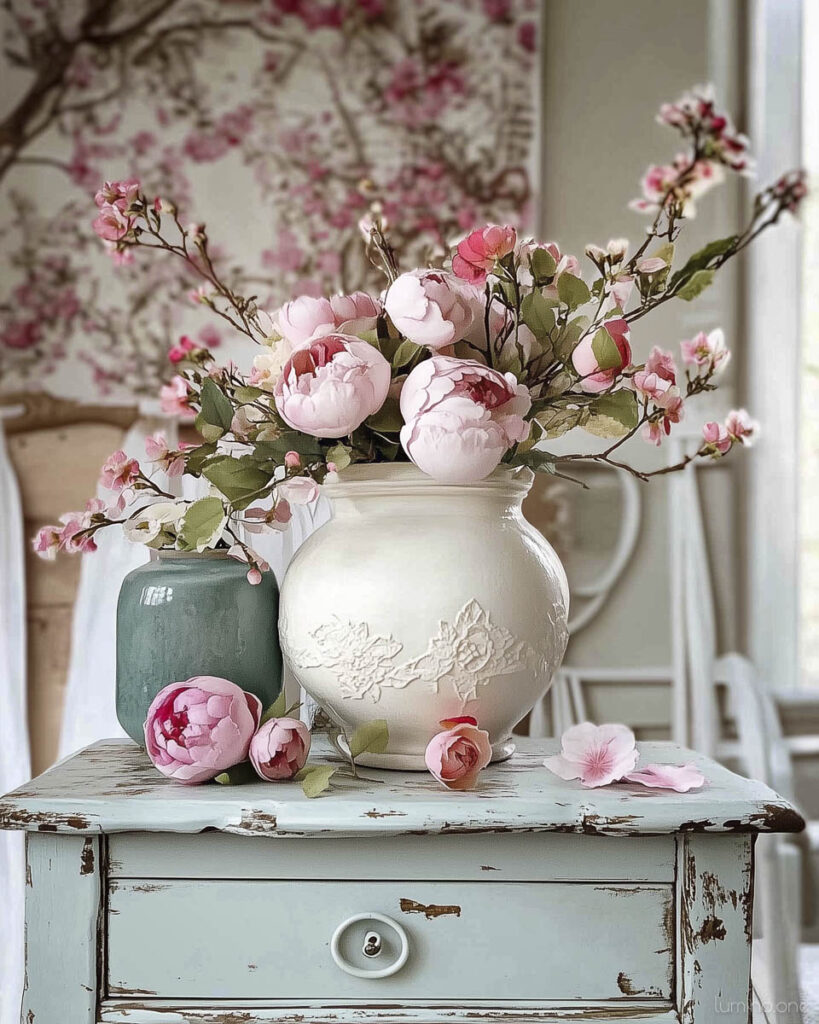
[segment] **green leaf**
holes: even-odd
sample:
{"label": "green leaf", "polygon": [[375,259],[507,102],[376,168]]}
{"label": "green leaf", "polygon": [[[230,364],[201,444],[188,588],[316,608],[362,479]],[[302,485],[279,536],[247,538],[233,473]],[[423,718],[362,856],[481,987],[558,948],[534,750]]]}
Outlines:
{"label": "green leaf", "polygon": [[512,460],[512,465],[524,465],[536,472],[552,474],[555,472],[555,456],[545,451],[535,448],[524,453],[516,454]]}
{"label": "green leaf", "polygon": [[327,765],[308,766],[295,776],[302,784],[302,788],[306,797],[311,798],[317,797],[329,788],[331,779],[338,767]]}
{"label": "green leaf", "polygon": [[695,298],[711,284],[715,274],[715,270],[703,269],[695,272],[679,289],[675,294],[678,297],[686,301],[690,301]]}
{"label": "green leaf", "polygon": [[595,334],[592,340],[592,348],[599,370],[619,369],[623,362],[621,354],[616,344],[606,328],[602,326]]}
{"label": "green leaf", "polygon": [[573,309],[590,301],[591,295],[588,287],[582,279],[571,274],[565,272],[558,277],[557,286],[560,302]]}
{"label": "green leaf", "polygon": [[561,362],[566,363],[570,360],[571,355],[581,336],[590,323],[587,316],[579,316],[570,321],[561,331],[555,343],[555,354]]}
{"label": "green leaf", "polygon": [[574,408],[568,408],[564,406],[549,406],[537,413],[536,418],[542,429],[543,435],[548,438],[558,437],[583,424],[587,415],[586,407]]}
{"label": "green leaf", "polygon": [[670,287],[674,287],[697,271],[706,268],[711,261],[725,254],[735,245],[738,239],[736,235],[731,236],[711,242],[693,254],[682,268],[671,277]]}
{"label": "green leaf", "polygon": [[203,423],[216,427],[220,427],[223,433],[229,430],[233,417],[233,408],[230,401],[211,378],[205,378],[201,386],[200,399],[200,416]]}
{"label": "green leaf", "polygon": [[349,741],[350,754],[354,761],[361,754],[367,751],[374,753],[385,753],[389,740],[389,732],[386,720],[373,720],[364,724],[356,729]]}
{"label": "green leaf", "polygon": [[288,431],[275,438],[263,440],[257,440],[254,445],[254,454],[259,461],[267,462],[272,461],[281,466],[287,452],[295,451],[300,455],[308,459],[317,459],[322,457],[323,450],[317,438],[294,431]]}
{"label": "green leaf", "polygon": [[222,785],[236,785],[247,784],[253,782],[258,782],[259,778],[254,769],[250,761],[245,761],[238,764],[226,771],[221,773],[215,777],[214,781]]}
{"label": "green leaf", "polygon": [[333,462],[339,471],[348,467],[351,462],[351,457],[352,449],[348,446],[340,443],[335,445],[326,452],[326,458],[328,462]]}
{"label": "green leaf", "polygon": [[405,339],[398,347],[392,359],[392,364],[395,368],[399,368],[409,364],[423,349],[419,346]]}
{"label": "green leaf", "polygon": [[181,522],[179,535],[186,549],[201,551],[205,549],[224,524],[226,517],[222,501],[218,497],[212,496],[198,500],[190,506]]}
{"label": "green leaf", "polygon": [[548,340],[549,332],[554,328],[555,320],[552,308],[540,291],[535,290],[525,295],[521,303],[521,317],[524,323],[532,332],[538,340],[542,342]]}
{"label": "green leaf", "polygon": [[635,393],[628,389],[621,389],[612,393],[599,396],[589,407],[589,415],[584,427],[587,432],[604,438],[621,437],[633,430],[638,425],[639,415]]}
{"label": "green leaf", "polygon": [[205,465],[201,474],[232,502],[246,498],[263,489],[270,482],[271,474],[259,467],[256,458],[250,454],[239,458],[227,456],[213,460]]}
{"label": "green leaf", "polygon": [[202,444],[186,453],[185,460],[186,473],[190,475],[196,476],[200,475],[203,464],[209,458],[214,455],[217,449],[217,445],[212,442],[210,443]]}
{"label": "green leaf", "polygon": [[225,432],[222,428],[208,423],[203,418],[200,412],[196,417],[194,425],[206,442],[211,443],[216,441],[223,436]]}
{"label": "green leaf", "polygon": [[287,709],[287,700],[284,688],[282,686],[282,690],[276,699],[264,712],[260,720],[260,725],[274,718],[280,718],[284,716]]}
{"label": "green leaf", "polygon": [[233,395],[236,401],[241,405],[248,404],[253,402],[264,395],[265,393],[262,389],[251,386],[241,386],[234,389]]}
{"label": "green leaf", "polygon": [[662,258],[666,263],[669,268],[673,261],[675,250],[675,245],[671,242],[667,242],[657,248],[654,252],[649,254],[652,257]]}
{"label": "green leaf", "polygon": [[530,265],[536,284],[542,283],[554,276],[556,269],[556,262],[553,256],[549,250],[544,248],[537,248],[532,251],[530,257]]}
{"label": "green leaf", "polygon": [[380,409],[366,420],[366,425],[372,429],[382,433],[398,433],[405,423],[401,414],[398,399],[389,396]]}

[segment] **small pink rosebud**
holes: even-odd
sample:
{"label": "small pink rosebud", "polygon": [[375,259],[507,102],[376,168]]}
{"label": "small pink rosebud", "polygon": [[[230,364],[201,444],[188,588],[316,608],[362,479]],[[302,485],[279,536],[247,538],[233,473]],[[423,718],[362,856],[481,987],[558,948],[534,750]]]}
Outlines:
{"label": "small pink rosebud", "polygon": [[247,580],[252,585],[259,585],[262,581],[262,574],[258,568],[254,567],[247,572]]}
{"label": "small pink rosebud", "polygon": [[425,762],[432,775],[448,789],[457,790],[466,790],[474,788],[480,771],[488,765],[491,759],[492,751],[488,733],[478,728],[476,720],[468,715],[439,722],[444,730],[433,737],[425,750]]}
{"label": "small pink rosebud", "polygon": [[299,468],[301,465],[301,459],[299,454],[294,451],[289,451],[285,454],[284,461],[284,465],[288,468]]}
{"label": "small pink rosebud", "polygon": [[250,759],[257,774],[265,781],[285,781],[293,778],[305,765],[311,745],[311,737],[307,726],[299,720],[291,718],[273,718],[264,723],[252,738],[249,753]]}
{"label": "small pink rosebud", "polygon": [[329,460],[326,464],[327,472],[330,473],[334,473],[334,474],[338,472],[336,463]]}

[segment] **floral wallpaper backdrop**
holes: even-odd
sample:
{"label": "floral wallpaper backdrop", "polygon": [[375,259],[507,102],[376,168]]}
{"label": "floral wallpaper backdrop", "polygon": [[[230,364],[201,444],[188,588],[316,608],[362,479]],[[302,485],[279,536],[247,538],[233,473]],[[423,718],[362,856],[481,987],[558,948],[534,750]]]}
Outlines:
{"label": "floral wallpaper backdrop", "polygon": [[[532,168],[536,147],[537,0],[2,0],[4,112],[0,129],[0,243],[7,268],[0,289],[0,388],[34,388],[78,398],[117,401],[155,395],[168,374],[167,351],[183,332],[203,335],[210,349],[222,340],[208,310],[195,309],[195,281],[173,260],[106,253],[91,228],[94,193],[104,178],[139,177],[147,194],[174,196],[183,225],[208,212],[208,233],[220,273],[267,309],[294,295],[379,285],[365,259],[357,223],[376,203],[409,267],[477,225],[493,219],[527,227],[533,207]],[[124,272],[116,260],[134,260]]]}

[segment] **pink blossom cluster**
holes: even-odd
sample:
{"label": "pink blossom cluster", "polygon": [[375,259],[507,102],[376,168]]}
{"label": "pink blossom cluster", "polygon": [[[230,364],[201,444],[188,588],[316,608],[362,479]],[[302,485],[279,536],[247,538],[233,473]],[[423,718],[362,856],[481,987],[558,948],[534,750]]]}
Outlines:
{"label": "pink blossom cluster", "polygon": [[700,86],[685,94],[676,102],[662,105],[657,119],[660,123],[676,128],[685,138],[693,138],[709,159],[714,159],[736,171],[747,171],[752,167],[747,136],[737,131],[728,115],[716,109],[712,88]]}
{"label": "pink blossom cluster", "polygon": [[60,517],[61,526],[50,525],[40,528],[32,542],[33,551],[43,558],[52,561],[60,550],[70,554],[92,552],[98,550],[94,537],[95,528],[105,524],[125,507],[128,489],[139,480],[141,473],[139,462],[135,459],[129,458],[123,450],[117,450],[103,464],[99,481],[101,486],[119,495],[114,505],[109,506],[99,498],[89,499],[83,511],[67,513]]}
{"label": "pink blossom cluster", "polygon": [[715,457],[725,455],[736,443],[749,448],[758,435],[759,429],[758,424],[753,420],[745,408],[731,411],[723,424],[713,421],[706,423],[703,428],[702,433],[705,444],[705,452]]}
{"label": "pink blossom cluster", "polygon": [[657,413],[643,428],[643,435],[646,440],[660,446],[663,436],[670,433],[672,425],[681,421],[684,415],[683,399],[677,383],[677,369],[672,354],[654,346],[643,369],[635,373],[632,382],[638,395],[651,402]]}
{"label": "pink blossom cluster", "polygon": [[678,154],[670,164],[649,166],[641,182],[643,196],[630,202],[630,207],[638,212],[655,214],[664,208],[673,206],[685,217],[695,217],[697,200],[725,179],[720,164],[710,160],[700,159],[693,161],[685,154]]}
{"label": "pink blossom cluster", "polygon": [[134,177],[119,181],[105,182],[102,188],[95,194],[95,201],[99,210],[97,218],[93,221],[93,228],[97,235],[105,241],[113,243],[121,241],[133,228],[135,216],[139,211],[135,206],[139,197],[140,183]]}

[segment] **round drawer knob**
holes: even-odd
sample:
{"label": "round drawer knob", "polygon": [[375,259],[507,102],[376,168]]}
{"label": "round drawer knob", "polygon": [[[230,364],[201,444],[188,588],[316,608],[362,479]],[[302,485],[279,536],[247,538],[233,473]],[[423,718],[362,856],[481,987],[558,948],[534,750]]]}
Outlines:
{"label": "round drawer knob", "polygon": [[[331,954],[338,967],[354,977],[372,979],[388,977],[400,971],[407,961],[409,954],[409,943],[407,934],[403,927],[391,918],[376,912],[368,912],[355,915],[342,922],[335,930],[330,945]],[[382,967],[367,968],[366,961],[388,956],[391,961]],[[387,927],[378,929],[373,926],[378,924]]]}

